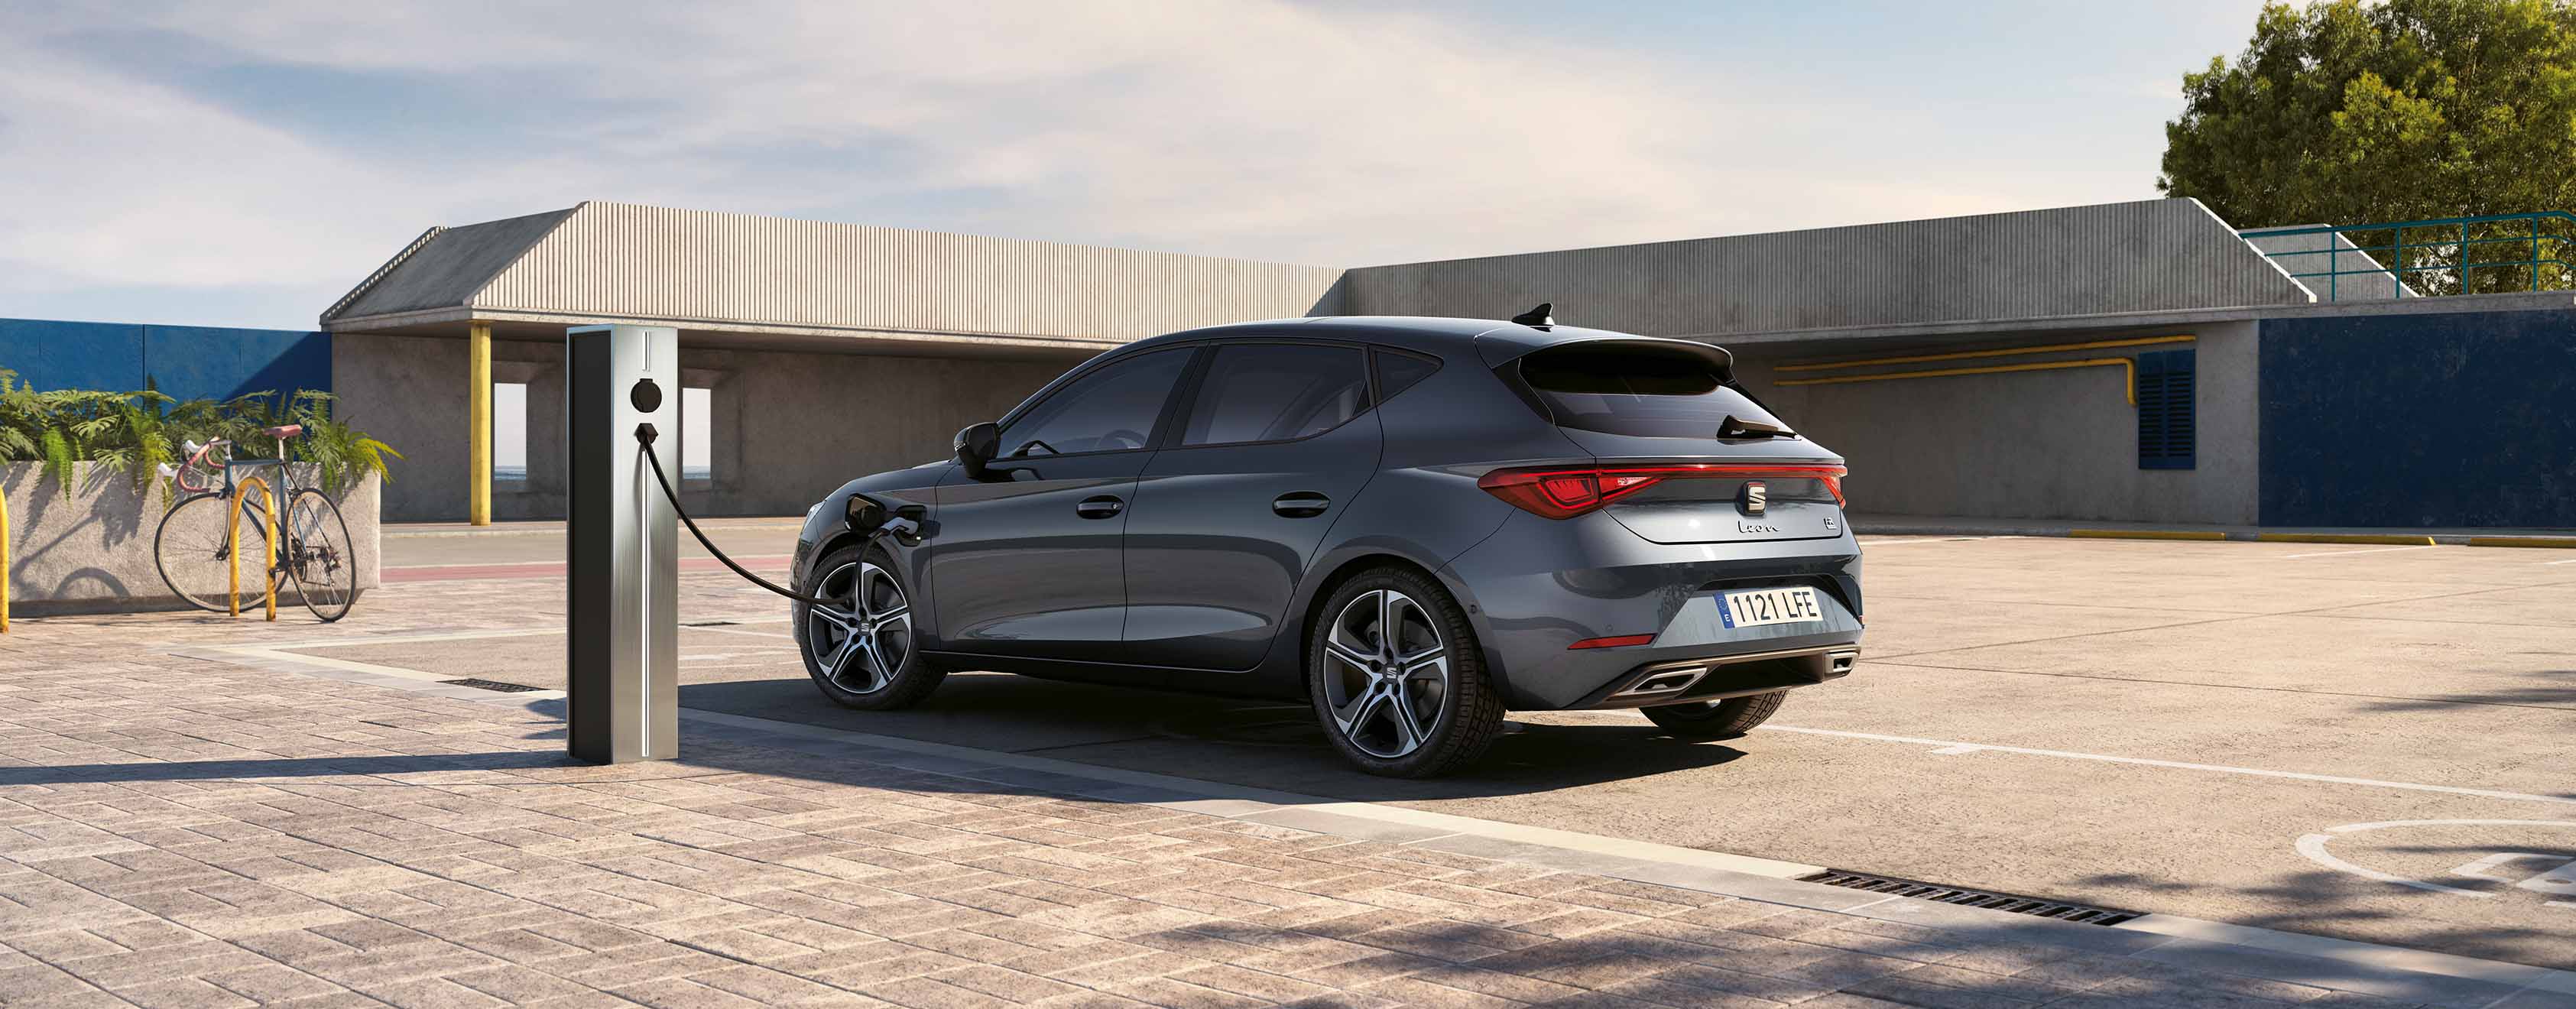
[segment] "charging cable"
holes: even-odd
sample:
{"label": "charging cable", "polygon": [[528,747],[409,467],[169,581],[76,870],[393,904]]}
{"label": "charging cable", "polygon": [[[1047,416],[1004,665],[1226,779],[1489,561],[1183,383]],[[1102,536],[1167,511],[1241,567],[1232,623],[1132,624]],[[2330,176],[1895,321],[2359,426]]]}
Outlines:
{"label": "charging cable", "polygon": [[[717,547],[683,509],[659,462],[654,446],[659,434],[650,423],[638,424],[635,435],[657,481],[681,521],[705,549],[741,577],[775,594],[839,614],[848,615],[848,604],[805,595],[772,583],[750,572]],[[868,532],[861,546],[862,550],[894,529],[894,523],[904,520],[895,519]]]}

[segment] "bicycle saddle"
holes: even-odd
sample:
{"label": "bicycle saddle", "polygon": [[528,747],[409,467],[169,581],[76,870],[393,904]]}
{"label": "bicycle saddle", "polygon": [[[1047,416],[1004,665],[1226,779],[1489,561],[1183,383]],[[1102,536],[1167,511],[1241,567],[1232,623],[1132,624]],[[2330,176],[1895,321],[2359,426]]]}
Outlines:
{"label": "bicycle saddle", "polygon": [[263,428],[262,433],[270,437],[280,439],[295,437],[301,434],[303,429],[299,423],[281,426]]}

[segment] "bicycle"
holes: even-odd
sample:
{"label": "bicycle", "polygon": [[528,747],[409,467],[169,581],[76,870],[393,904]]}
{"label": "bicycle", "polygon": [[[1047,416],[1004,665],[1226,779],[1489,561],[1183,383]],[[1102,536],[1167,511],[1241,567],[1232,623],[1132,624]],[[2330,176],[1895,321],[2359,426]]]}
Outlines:
{"label": "bicycle", "polygon": [[[292,579],[307,607],[323,622],[333,622],[348,614],[359,594],[355,551],[339,510],[319,488],[298,485],[290,462],[289,441],[303,432],[300,424],[262,429],[280,445],[277,459],[230,459],[231,440],[217,438],[205,444],[184,443],[188,461],[168,472],[181,494],[160,522],[154,545],[156,565],[167,587],[193,607],[220,613],[230,612],[233,598],[232,511],[237,471],[274,469],[273,500],[284,507],[283,521],[277,523],[283,543],[267,573],[269,583],[245,585],[281,589]],[[241,554],[255,565],[267,556],[268,504],[256,498],[242,502],[239,541]]]}

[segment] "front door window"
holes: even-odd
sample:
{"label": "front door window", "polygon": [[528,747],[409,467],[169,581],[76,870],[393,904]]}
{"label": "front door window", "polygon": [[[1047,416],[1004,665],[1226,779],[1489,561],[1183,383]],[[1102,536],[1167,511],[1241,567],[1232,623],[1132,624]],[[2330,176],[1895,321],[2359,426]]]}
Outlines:
{"label": "front door window", "polygon": [[1190,357],[1187,347],[1145,353],[1101,367],[1060,389],[1010,423],[1001,433],[1000,443],[1003,458],[1027,458],[1140,449],[1149,445],[1156,422]]}

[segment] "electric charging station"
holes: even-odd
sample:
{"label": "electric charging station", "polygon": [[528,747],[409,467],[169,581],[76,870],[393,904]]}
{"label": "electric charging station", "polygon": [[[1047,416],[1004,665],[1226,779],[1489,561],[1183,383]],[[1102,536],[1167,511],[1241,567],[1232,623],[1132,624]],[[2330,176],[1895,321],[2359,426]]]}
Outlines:
{"label": "electric charging station", "polygon": [[649,468],[639,427],[678,432],[677,333],[671,327],[610,325],[569,328],[566,337],[567,474],[568,750],[574,759],[597,764],[676,759],[679,747],[676,696],[676,509]]}

